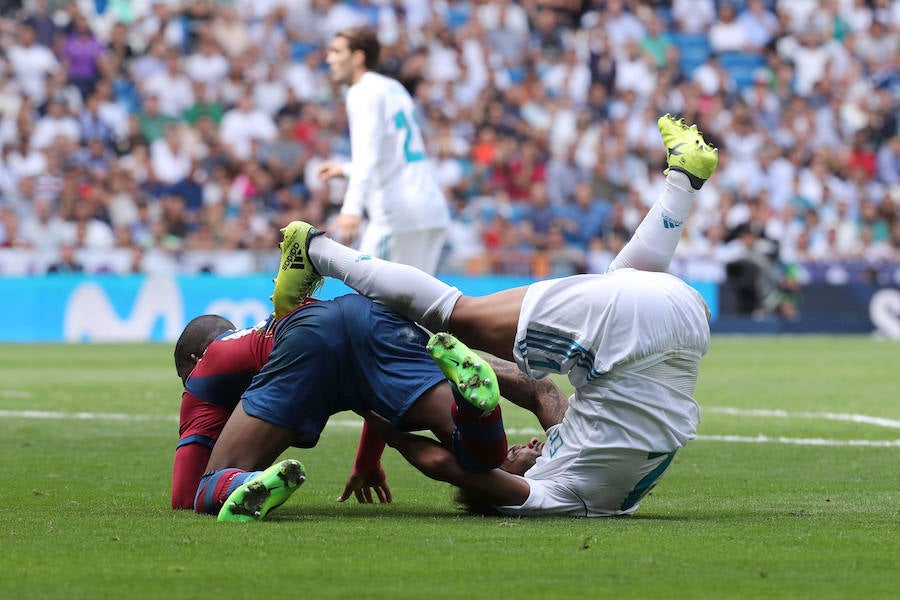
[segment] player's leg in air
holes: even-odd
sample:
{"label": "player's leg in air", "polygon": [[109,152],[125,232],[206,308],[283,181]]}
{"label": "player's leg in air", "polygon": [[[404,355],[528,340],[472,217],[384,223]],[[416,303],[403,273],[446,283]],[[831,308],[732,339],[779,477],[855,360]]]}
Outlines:
{"label": "player's leg in air", "polygon": [[[336,277],[360,293],[433,331],[449,331],[470,345],[505,359],[512,360],[520,309],[528,287],[516,288],[481,297],[464,296],[459,290],[415,268],[385,261],[357,252],[321,235],[320,231],[303,222],[293,222],[284,229],[283,257],[274,295],[277,317],[280,303],[290,308],[321,284],[321,276]],[[665,115],[657,121],[667,152],[666,184],[661,195],[633,236],[613,262],[611,269],[626,267],[644,270],[663,270],[667,268],[681,235],[682,226],[691,208],[695,193],[712,174],[718,161],[717,151],[705,142],[697,128]]]}

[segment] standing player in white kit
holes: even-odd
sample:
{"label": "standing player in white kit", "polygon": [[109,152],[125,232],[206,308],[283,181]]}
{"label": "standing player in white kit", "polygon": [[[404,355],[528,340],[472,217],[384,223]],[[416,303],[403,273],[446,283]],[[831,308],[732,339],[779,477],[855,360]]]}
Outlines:
{"label": "standing player in white kit", "polygon": [[[695,195],[717,166],[718,152],[706,144],[698,130],[666,115],[658,123],[668,153],[665,190],[606,273],[547,280],[481,297],[469,297],[418,270],[368,257],[332,241],[305,223],[295,222],[284,229],[284,252],[306,249],[301,256],[311,268],[292,270],[276,284],[275,296],[301,298],[318,284],[321,275],[339,278],[352,288],[433,331],[449,331],[468,344],[514,362],[522,373],[536,380],[550,373],[567,374],[574,390],[561,423],[543,423],[548,441],[512,446],[502,466],[481,474],[463,471],[448,452],[424,437],[385,430],[386,440],[428,476],[455,484],[477,500],[503,513],[523,515],[608,516],[634,513],[643,497],[662,477],[678,448],[694,437],[700,416],[694,394],[701,358],[709,346],[709,311],[700,294],[679,279],[663,272],[670,262]],[[438,333],[429,343],[429,351],[447,376],[470,403],[486,411],[494,407],[500,398],[488,364],[447,333]]]}
{"label": "standing player in white kit", "polygon": [[346,98],[351,144],[351,162],[344,164],[328,161],[319,166],[318,177],[324,181],[336,177],[349,177],[348,186],[340,213],[334,225],[335,234],[343,243],[350,244],[358,237],[364,212],[369,220],[358,246],[361,252],[387,260],[413,266],[432,274],[436,271],[450,220],[449,209],[427,158],[422,133],[411,96],[398,81],[374,72],[381,48],[374,30],[360,27],[342,30],[331,40],[326,59],[334,82],[350,85]]}

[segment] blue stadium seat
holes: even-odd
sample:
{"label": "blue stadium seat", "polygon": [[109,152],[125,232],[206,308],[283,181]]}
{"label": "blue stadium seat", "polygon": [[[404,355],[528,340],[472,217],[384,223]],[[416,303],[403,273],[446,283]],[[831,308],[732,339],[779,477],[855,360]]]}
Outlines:
{"label": "blue stadium seat", "polygon": [[766,65],[765,58],[760,54],[749,52],[733,51],[735,52],[724,52],[719,55],[719,59],[720,63],[730,76],[739,90],[745,89],[753,84],[753,77],[756,70]]}
{"label": "blue stadium seat", "polygon": [[308,53],[314,51],[318,48],[318,44],[307,42],[293,42],[291,49],[291,56],[294,61],[302,61]]}
{"label": "blue stadium seat", "polygon": [[706,34],[686,34],[677,32],[672,34],[672,40],[679,51],[679,65],[685,76],[689,77],[693,74],[694,70],[708,60],[710,53],[710,46],[708,38]]}

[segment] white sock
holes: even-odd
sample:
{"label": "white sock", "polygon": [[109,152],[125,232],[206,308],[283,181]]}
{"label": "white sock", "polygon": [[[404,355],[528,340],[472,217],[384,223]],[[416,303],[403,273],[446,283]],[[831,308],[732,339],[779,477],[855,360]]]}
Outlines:
{"label": "white sock", "polygon": [[662,193],[640,224],[632,237],[611,263],[609,271],[625,267],[648,271],[666,271],[674,254],[675,249],[682,235],[683,225],[691,210],[696,192],[691,186],[688,177],[683,173],[671,170],[666,179]]}
{"label": "white sock", "polygon": [[342,245],[331,239],[321,235],[310,240],[309,257],[312,264],[321,275],[338,279],[361,294],[389,308],[398,314],[434,332],[445,331],[454,306],[461,294],[459,290],[414,267],[375,258]]}

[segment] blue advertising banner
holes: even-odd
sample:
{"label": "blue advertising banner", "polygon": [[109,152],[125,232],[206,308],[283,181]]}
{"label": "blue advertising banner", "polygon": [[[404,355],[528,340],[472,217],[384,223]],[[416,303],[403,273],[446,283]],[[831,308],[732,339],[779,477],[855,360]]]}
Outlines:
{"label": "blue advertising banner", "polygon": [[[250,326],[266,318],[271,310],[272,279],[266,276],[225,277],[209,275],[173,276],[54,275],[41,277],[0,277],[0,342],[174,342],[188,321],[198,315],[210,313],[223,315],[240,327]],[[531,283],[533,279],[520,277],[445,277],[445,281],[470,295],[480,295]],[[694,284],[707,301],[715,319],[717,312],[717,285],[702,282]],[[352,291],[340,282],[328,279],[319,297],[332,298]]]}

